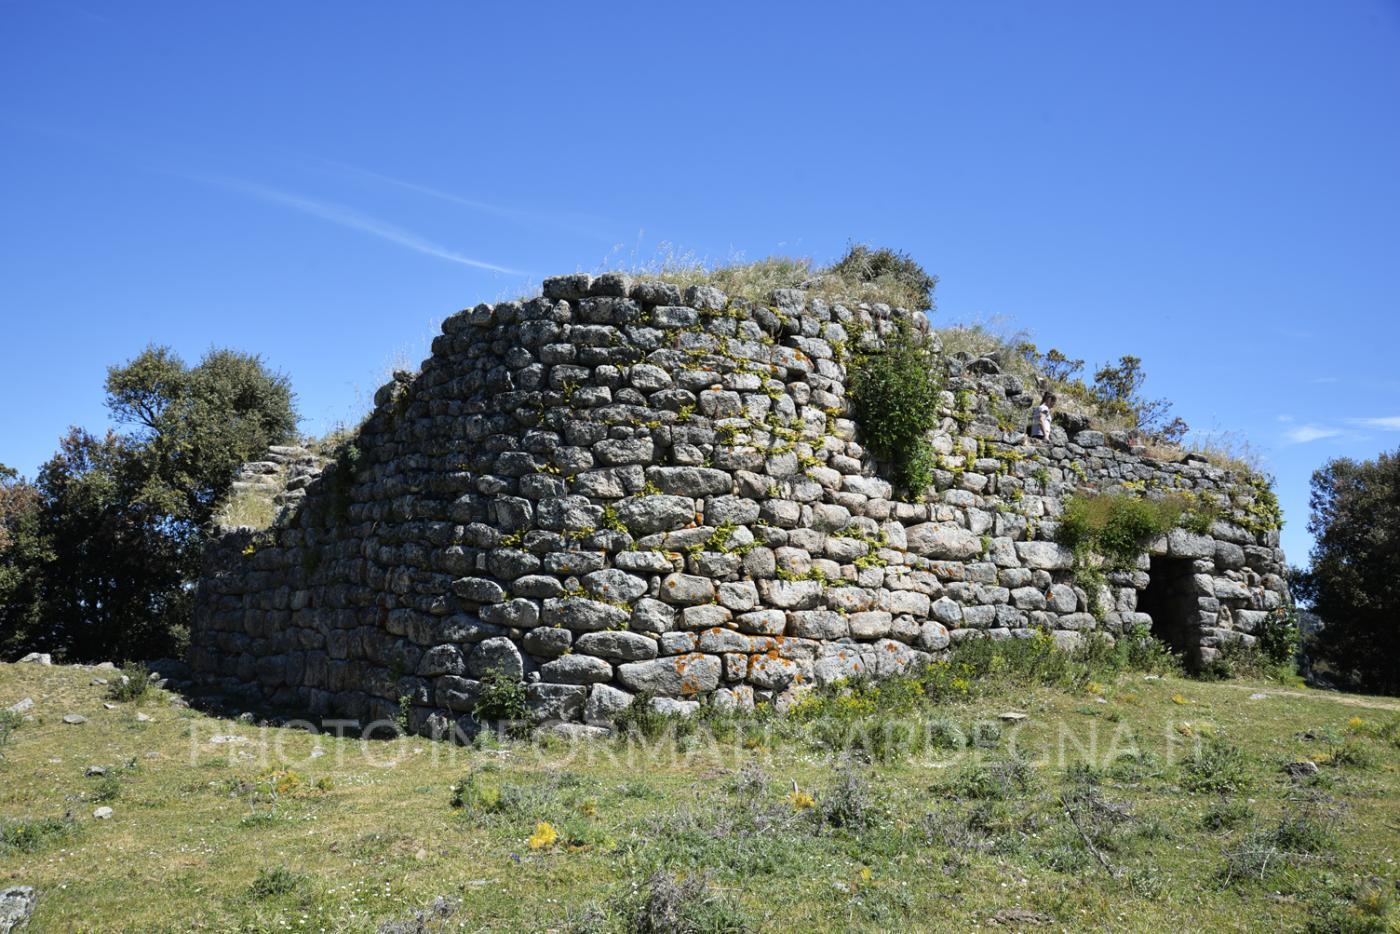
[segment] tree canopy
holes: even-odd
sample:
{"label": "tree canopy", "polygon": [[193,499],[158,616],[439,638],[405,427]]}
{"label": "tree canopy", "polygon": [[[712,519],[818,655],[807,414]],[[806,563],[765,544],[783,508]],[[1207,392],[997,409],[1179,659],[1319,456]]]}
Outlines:
{"label": "tree canopy", "polygon": [[1400,694],[1400,576],[1400,454],[1399,450],[1362,462],[1344,458],[1331,461],[1313,474],[1309,530],[1316,538],[1310,570],[1298,576],[1294,590],[1325,623],[1309,650],[1323,669],[1348,686],[1381,693]]}
{"label": "tree canopy", "polygon": [[167,347],[151,346],[127,363],[109,369],[106,384],[108,410],[121,430],[99,436],[79,428],[70,429],[32,484],[6,469],[0,477],[0,650],[8,656],[37,649],[74,660],[143,658],[179,651],[187,627],[204,535],[216,503],[226,494],[240,464],[295,436],[297,418],[288,378],[269,370],[258,356],[214,348],[191,368]]}

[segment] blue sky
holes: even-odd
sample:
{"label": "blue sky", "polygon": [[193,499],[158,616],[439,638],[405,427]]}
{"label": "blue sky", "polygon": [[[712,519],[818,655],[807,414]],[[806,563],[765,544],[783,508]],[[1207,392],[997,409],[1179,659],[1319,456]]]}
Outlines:
{"label": "blue sky", "polygon": [[1308,476],[1330,456],[1367,457],[1400,444],[1400,5],[1382,0],[1311,2],[760,4],[187,3],[0,0],[0,354],[0,460],[32,474],[68,425],[103,426],[103,371],[154,340],[195,359],[213,344],[255,351],[292,377],[309,432],[356,420],[392,365],[419,361],[441,318],[459,308],[520,293],[544,275],[655,258],[663,243],[712,259],[785,253],[830,260],[852,240],[902,247],[940,276],[938,321],[1000,319],[1093,364],[1130,352],[1144,358],[1150,394],[1166,396],[1196,429],[1243,432],[1279,479],[1290,559],[1305,560]]}

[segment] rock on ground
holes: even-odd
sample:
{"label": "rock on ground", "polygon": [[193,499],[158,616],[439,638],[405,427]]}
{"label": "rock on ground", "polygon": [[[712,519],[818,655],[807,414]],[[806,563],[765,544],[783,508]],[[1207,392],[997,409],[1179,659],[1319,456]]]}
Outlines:
{"label": "rock on ground", "polygon": [[31,916],[37,900],[34,890],[26,885],[4,889],[0,893],[0,934],[10,934],[26,926]]}

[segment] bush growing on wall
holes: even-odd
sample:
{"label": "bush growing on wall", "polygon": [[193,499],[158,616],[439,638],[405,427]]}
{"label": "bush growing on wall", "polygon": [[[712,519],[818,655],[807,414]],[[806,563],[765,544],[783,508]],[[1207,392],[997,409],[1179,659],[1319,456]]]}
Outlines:
{"label": "bush growing on wall", "polygon": [[901,323],[900,328],[878,350],[857,355],[849,373],[850,393],[866,446],[877,458],[892,464],[895,484],[910,494],[917,494],[931,484],[934,459],[926,434],[938,424],[939,385],[934,354],[927,344],[919,339],[908,325]]}
{"label": "bush growing on wall", "polygon": [[1130,568],[1149,540],[1177,526],[1185,511],[1184,503],[1176,499],[1148,499],[1133,494],[1074,495],[1066,502],[1057,540],[1079,554],[1091,552],[1100,556],[1112,567],[1120,569]]}
{"label": "bush growing on wall", "polygon": [[874,286],[884,293],[897,297],[895,302],[916,311],[930,311],[933,307],[933,293],[938,281],[937,277],[929,274],[907,253],[886,248],[873,249],[865,245],[853,245],[844,257],[829,268],[828,272],[841,280],[860,286]]}

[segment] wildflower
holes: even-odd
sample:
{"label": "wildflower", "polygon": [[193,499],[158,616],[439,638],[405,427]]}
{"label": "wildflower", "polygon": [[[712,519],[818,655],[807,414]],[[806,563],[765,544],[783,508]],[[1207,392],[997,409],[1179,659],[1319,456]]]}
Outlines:
{"label": "wildflower", "polygon": [[1364,726],[1365,722],[1360,716],[1352,716],[1347,722],[1347,728],[1352,731],[1358,731]]}
{"label": "wildflower", "polygon": [[1186,705],[1190,703],[1184,696],[1178,693],[1173,695],[1170,699],[1173,704],[1180,705]]}
{"label": "wildflower", "polygon": [[547,822],[542,821],[537,823],[534,833],[527,840],[528,846],[533,850],[540,850],[552,846],[558,839],[558,833],[554,827]]}
{"label": "wildflower", "polygon": [[795,810],[801,811],[813,808],[815,805],[815,798],[809,793],[800,789],[796,789],[788,795],[787,799]]}
{"label": "wildflower", "polygon": [[1099,683],[1094,681],[1090,681],[1085,684],[1085,691],[1092,695],[1098,696],[1103,694],[1103,686]]}

